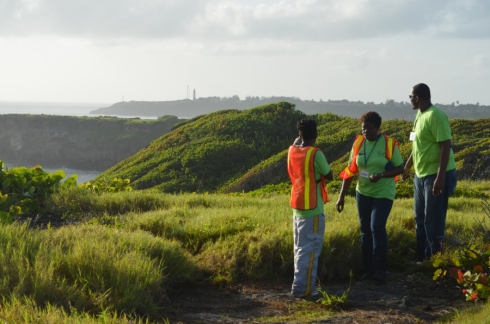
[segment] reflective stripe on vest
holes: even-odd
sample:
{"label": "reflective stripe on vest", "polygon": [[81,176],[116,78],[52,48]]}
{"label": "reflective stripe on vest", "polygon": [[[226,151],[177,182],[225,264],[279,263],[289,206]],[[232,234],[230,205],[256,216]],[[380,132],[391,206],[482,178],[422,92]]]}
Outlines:
{"label": "reflective stripe on vest", "polygon": [[[360,135],[357,135],[352,148],[353,152],[351,163],[338,175],[342,179],[347,179],[352,177],[358,173],[358,168],[356,160],[359,153],[361,147],[364,141],[364,136]],[[391,161],[395,147],[395,145],[398,145],[397,141],[393,139],[386,135],[384,135],[385,139],[385,152],[387,160]],[[398,180],[398,176],[394,176],[395,181]]]}
{"label": "reflective stripe on vest", "polygon": [[[315,169],[314,164],[315,154],[320,149],[311,146],[305,147],[299,147],[291,146],[289,150],[288,159],[288,173],[292,183],[292,187],[290,203],[291,207],[300,210],[314,210],[317,206],[317,182],[315,178]],[[325,182],[322,176],[320,180],[321,184],[322,196],[324,202],[328,201],[328,196],[324,184]]]}
{"label": "reflective stripe on vest", "polygon": [[343,179],[347,179],[352,177],[358,173],[358,169],[356,161],[356,159],[359,153],[361,147],[364,140],[364,136],[360,135],[357,135],[352,148],[353,152],[351,162],[339,175],[339,177]]}

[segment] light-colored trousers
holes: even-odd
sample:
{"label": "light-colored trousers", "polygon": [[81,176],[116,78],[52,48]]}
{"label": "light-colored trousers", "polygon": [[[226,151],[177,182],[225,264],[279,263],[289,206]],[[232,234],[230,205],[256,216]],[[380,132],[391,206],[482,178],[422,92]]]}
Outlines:
{"label": "light-colored trousers", "polygon": [[307,218],[293,217],[294,255],[294,277],[291,294],[295,297],[303,297],[311,294],[315,294],[316,290],[314,289],[317,275],[318,261],[322,248],[325,229],[325,215],[322,214]]}

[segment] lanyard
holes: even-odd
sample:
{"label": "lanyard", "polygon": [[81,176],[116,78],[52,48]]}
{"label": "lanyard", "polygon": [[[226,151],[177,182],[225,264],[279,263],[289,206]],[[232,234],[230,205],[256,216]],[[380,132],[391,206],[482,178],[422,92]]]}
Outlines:
{"label": "lanyard", "polygon": [[381,136],[380,134],[377,139],[368,156],[366,156],[366,146],[367,138],[364,142],[364,157],[365,163],[364,167],[367,167],[367,163],[369,158],[373,151],[378,141]]}

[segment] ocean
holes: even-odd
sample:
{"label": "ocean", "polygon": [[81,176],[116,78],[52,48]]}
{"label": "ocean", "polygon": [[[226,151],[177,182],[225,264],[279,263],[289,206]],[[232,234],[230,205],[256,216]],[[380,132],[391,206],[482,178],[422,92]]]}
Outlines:
{"label": "ocean", "polygon": [[[5,114],[25,114],[42,115],[40,114],[49,115],[74,116],[83,116],[94,117],[103,116],[100,114],[90,114],[90,111],[111,106],[113,103],[62,103],[40,102],[14,102],[0,101],[0,115]],[[142,119],[157,119],[159,116],[127,116],[108,114],[103,114],[105,116],[112,116],[122,118],[133,118],[138,117]]]}
{"label": "ocean", "polygon": [[[102,115],[90,114],[90,111],[100,108],[110,107],[111,103],[66,103],[44,102],[12,102],[0,101],[0,115],[11,114],[53,115],[68,116],[79,116],[96,117]],[[78,177],[77,183],[81,183],[89,181],[97,177],[102,171],[90,170],[81,170],[64,167],[56,168],[51,168],[43,166],[43,170],[51,172],[61,169],[65,172],[67,177],[77,173]],[[112,116],[122,118],[133,118],[138,117],[142,119],[155,119],[158,117],[138,116],[129,116],[111,115],[107,114],[106,116]],[[29,167],[29,168],[34,166],[21,165],[13,165],[5,163],[8,168],[23,166]]]}

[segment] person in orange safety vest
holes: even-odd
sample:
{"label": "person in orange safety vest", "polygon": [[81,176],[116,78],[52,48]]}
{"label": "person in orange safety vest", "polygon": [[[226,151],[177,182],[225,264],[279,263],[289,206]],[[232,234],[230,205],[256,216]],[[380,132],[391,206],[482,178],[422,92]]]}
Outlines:
{"label": "person in orange safety vest", "polygon": [[348,166],[338,175],[343,181],[336,207],[338,212],[342,212],[344,208],[344,198],[354,178],[357,177],[356,198],[357,209],[360,223],[363,268],[365,273],[362,278],[383,282],[386,281],[388,241],[386,230],[386,223],[393,204],[396,192],[395,178],[403,172],[404,164],[396,141],[388,136],[384,135],[379,132],[382,120],[378,113],[371,111],[361,115],[362,136],[357,136],[352,148]]}
{"label": "person in orange safety vest", "polygon": [[294,276],[291,293],[292,297],[313,301],[320,299],[321,295],[315,288],[319,256],[321,252],[325,227],[324,205],[328,200],[328,196],[324,181],[333,179],[332,171],[322,151],[314,147],[317,137],[317,126],[315,121],[311,119],[305,119],[298,122],[297,127],[300,136],[289,149],[287,164],[288,172],[292,185],[290,204],[293,211],[294,264]]}

